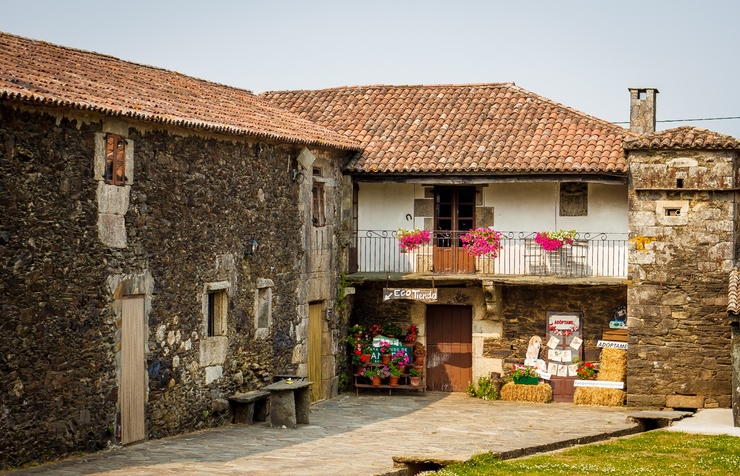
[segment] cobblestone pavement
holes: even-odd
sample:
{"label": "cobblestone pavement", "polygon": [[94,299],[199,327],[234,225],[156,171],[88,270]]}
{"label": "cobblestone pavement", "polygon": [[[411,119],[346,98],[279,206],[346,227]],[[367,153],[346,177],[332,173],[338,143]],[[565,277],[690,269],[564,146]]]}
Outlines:
{"label": "cobblestone pavement", "polygon": [[12,472],[12,476],[41,475],[67,476],[78,475],[283,475],[378,475],[393,469],[392,456],[415,454],[432,454],[465,459],[474,454],[489,451],[506,451],[627,430],[637,425],[627,421],[627,409],[576,406],[572,404],[533,404],[478,400],[465,395],[433,392],[387,396],[368,392],[359,396],[342,396],[311,406],[310,425],[301,425],[295,430],[271,428],[263,422],[252,425],[233,425],[144,443]]}

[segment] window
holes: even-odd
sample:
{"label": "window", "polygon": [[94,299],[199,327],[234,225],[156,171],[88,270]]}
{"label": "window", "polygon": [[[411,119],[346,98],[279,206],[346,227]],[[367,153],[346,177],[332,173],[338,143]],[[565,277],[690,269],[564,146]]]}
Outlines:
{"label": "window", "polygon": [[321,183],[314,183],[313,186],[312,196],[313,208],[313,226],[322,227],[326,225],[325,212],[325,196],[324,185]]}
{"label": "window", "polygon": [[122,186],[125,185],[126,176],[125,175],[125,139],[121,136],[117,134],[107,134],[105,141],[105,165],[103,177],[107,184]]}
{"label": "window", "polygon": [[560,185],[560,216],[588,216],[588,184],[576,182],[562,182]]}
{"label": "window", "polygon": [[207,337],[221,336],[225,336],[227,328],[226,321],[227,298],[225,290],[218,290],[220,291],[209,292],[207,295],[208,301],[207,306]]}

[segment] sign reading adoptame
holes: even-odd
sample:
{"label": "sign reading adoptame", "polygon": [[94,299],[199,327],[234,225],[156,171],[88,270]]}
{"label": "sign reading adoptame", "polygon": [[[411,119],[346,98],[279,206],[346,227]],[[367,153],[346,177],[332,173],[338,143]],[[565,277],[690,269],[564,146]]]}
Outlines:
{"label": "sign reading adoptame", "polygon": [[385,302],[393,300],[410,300],[431,303],[437,302],[438,296],[438,292],[436,288],[428,288],[424,289],[412,288],[383,288],[383,301]]}

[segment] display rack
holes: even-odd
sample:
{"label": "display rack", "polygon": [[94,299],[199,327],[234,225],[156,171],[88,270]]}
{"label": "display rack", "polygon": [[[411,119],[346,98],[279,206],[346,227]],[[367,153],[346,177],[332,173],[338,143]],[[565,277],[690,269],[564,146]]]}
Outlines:
{"label": "display rack", "polygon": [[[399,376],[399,384],[394,386],[388,385],[389,384],[374,385],[370,383],[358,383],[358,380],[367,378],[360,375],[361,374],[354,373],[354,385],[356,392],[356,396],[359,396],[359,389],[362,388],[389,389],[389,396],[391,396],[393,390],[418,390],[425,392],[426,387],[423,383],[418,386],[413,386],[409,385],[410,374],[405,373]],[[380,364],[370,363],[368,366],[380,367],[386,364]]]}

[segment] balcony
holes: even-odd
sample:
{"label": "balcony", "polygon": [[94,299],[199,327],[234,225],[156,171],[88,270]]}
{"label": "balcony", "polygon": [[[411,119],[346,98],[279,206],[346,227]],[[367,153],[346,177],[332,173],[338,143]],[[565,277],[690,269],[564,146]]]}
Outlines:
{"label": "balcony", "polygon": [[361,230],[353,237],[349,272],[356,273],[472,274],[504,276],[556,276],[590,278],[604,277],[613,278],[627,278],[628,245],[627,234],[587,233],[578,233],[572,244],[567,244],[555,251],[545,251],[535,240],[537,233],[513,232],[502,232],[501,247],[497,257],[488,256],[478,257],[469,255],[463,248],[459,237],[468,232],[464,231],[435,231],[430,242],[411,252],[402,252],[394,230]]}

